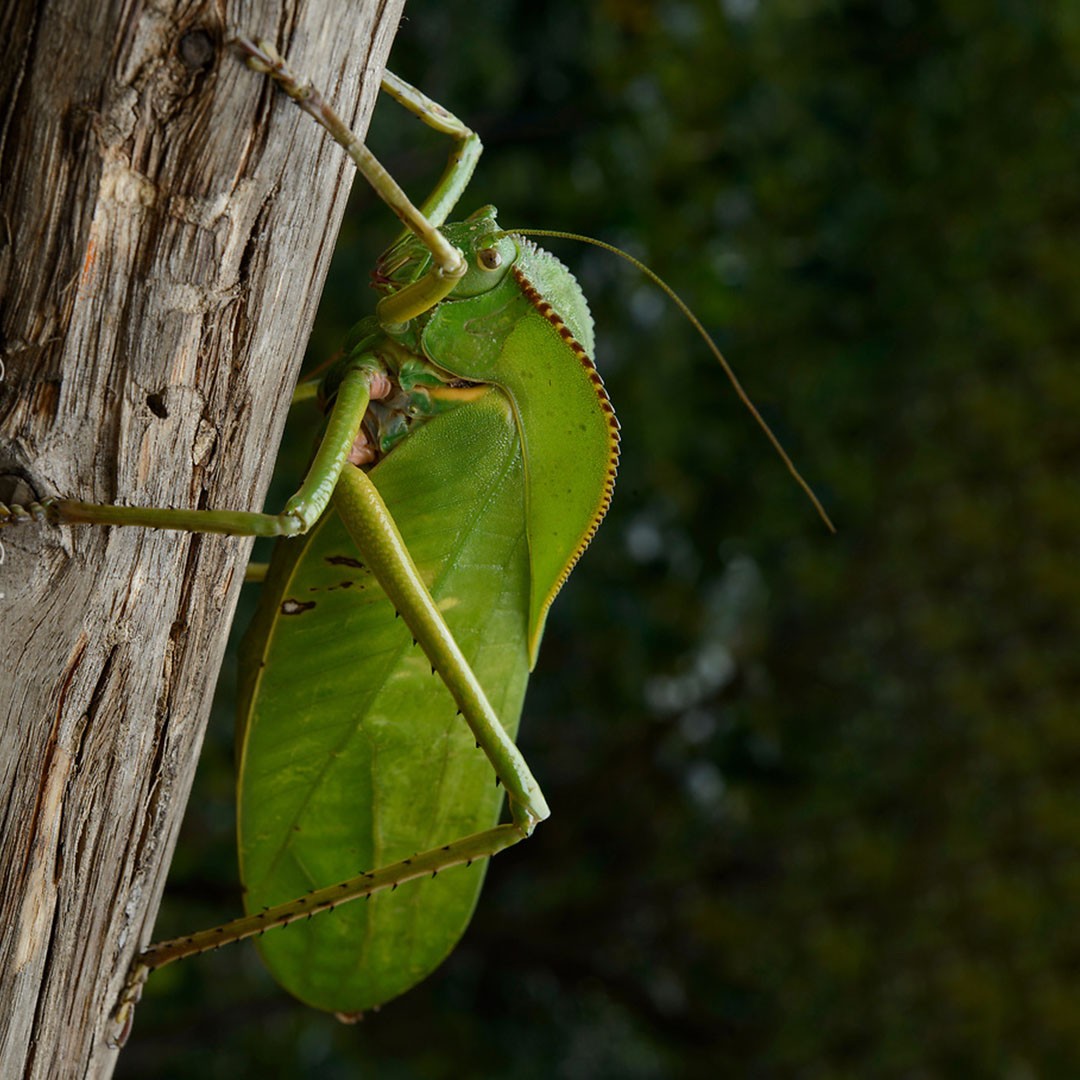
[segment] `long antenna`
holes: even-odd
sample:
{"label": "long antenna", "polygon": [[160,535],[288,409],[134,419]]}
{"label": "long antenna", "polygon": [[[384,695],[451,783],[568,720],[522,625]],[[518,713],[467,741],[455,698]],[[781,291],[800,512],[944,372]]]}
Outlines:
{"label": "long antenna", "polygon": [[535,236],[573,240],[589,244],[615,254],[630,263],[666,294],[700,335],[717,360],[741,402],[750,413],[784,463],[790,474],[809,499],[830,532],[836,534],[836,528],[813,490],[797,469],[778,439],[750,399],[727,360],[695,314],[674,290],[650,268],[622,249],[591,237],[562,231],[533,229],[500,230],[498,236],[510,235]]}

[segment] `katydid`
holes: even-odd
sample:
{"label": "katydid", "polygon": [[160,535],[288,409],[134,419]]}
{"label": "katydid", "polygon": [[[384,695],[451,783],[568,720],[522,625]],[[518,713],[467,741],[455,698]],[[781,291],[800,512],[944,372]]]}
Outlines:
{"label": "katydid", "polygon": [[[593,360],[593,326],[586,301],[569,270],[522,235],[501,230],[490,206],[455,224],[445,222],[468,184],[481,149],[479,138],[455,117],[389,73],[382,88],[428,125],[454,138],[449,164],[432,194],[417,209],[311,85],[299,79],[269,44],[238,39],[251,67],[267,74],[332,134],[407,228],[376,265],[377,313],[353,330],[343,358],[323,376],[318,393],[328,421],[306,478],[280,514],[103,506],[59,499],[0,509],[0,522],[90,523],[281,537],[266,575],[258,612],[243,646],[238,811],[239,852],[247,915],[229,924],[145,949],[135,963],[119,1012],[127,1014],[148,972],[170,961],[365,899],[285,933],[260,938],[259,949],[278,982],[307,1004],[343,1015],[356,1015],[406,992],[442,962],[463,933],[476,902],[487,858],[528,836],[549,809],[514,741],[529,672],[536,661],[549,606],[602,520],[612,494],[618,455],[618,425]],[[510,821],[499,824],[504,789]]]}

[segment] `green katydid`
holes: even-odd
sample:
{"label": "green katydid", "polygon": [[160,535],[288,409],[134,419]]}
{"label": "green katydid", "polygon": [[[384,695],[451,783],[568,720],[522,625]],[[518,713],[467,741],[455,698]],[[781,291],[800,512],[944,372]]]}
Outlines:
{"label": "green katydid", "polygon": [[[593,363],[593,324],[584,297],[568,269],[521,235],[502,231],[490,206],[455,224],[445,223],[473,173],[481,147],[474,132],[422,94],[388,73],[382,88],[428,124],[455,139],[449,163],[433,194],[417,209],[311,85],[298,79],[270,44],[239,39],[251,67],[268,74],[338,141],[407,229],[379,261],[374,279],[382,294],[375,315],[353,330],[344,358],[324,376],[318,392],[329,418],[304,484],[280,514],[100,506],[63,499],[0,509],[0,525],[29,521],[124,525],[293,538],[278,546],[265,578],[259,612],[243,647],[238,833],[247,916],[221,927],[150,947],[136,960],[120,1011],[126,1014],[148,972],[167,962],[368,898],[259,943],[274,977],[301,1000],[325,1010],[354,1015],[403,993],[431,972],[450,952],[468,924],[488,857],[526,837],[549,813],[543,796],[513,740],[550,604],[597,528],[611,498],[618,454],[618,424]],[[503,795],[506,791],[510,821],[499,825]]]}

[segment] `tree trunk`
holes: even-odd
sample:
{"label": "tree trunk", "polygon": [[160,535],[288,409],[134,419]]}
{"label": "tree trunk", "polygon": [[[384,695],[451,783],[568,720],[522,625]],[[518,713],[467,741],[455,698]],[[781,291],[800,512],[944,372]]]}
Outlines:
{"label": "tree trunk", "polygon": [[[178,1],[16,0],[0,6],[0,286],[0,470],[4,502],[53,495],[137,505],[259,509],[265,493],[289,400],[352,178],[343,153],[262,76],[248,70],[229,41],[240,30],[270,38],[363,131],[403,0],[356,0],[347,13],[304,0],[260,1],[225,6]],[[7,555],[0,568],[0,806],[0,1076],[108,1076],[114,1063],[110,1018],[132,956],[148,940],[192,776],[250,541],[141,529],[22,527],[0,533]]]}

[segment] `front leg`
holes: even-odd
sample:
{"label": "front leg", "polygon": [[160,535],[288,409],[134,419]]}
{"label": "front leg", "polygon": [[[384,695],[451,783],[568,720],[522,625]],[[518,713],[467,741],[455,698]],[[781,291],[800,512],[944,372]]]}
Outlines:
{"label": "front leg", "polygon": [[[481,149],[478,137],[443,109],[439,112],[438,123],[452,121],[459,129],[459,144],[467,149],[452,155],[447,171],[425,206],[436,211],[435,221],[414,205],[397,182],[327,102],[311,81],[298,76],[268,40],[255,42],[241,34],[236,41],[253,69],[268,75],[309,115],[328,131],[343,148],[378,195],[404,224],[430,250],[434,266],[419,280],[380,302],[379,317],[384,324],[402,324],[431,309],[450,294],[469,268],[461,252],[444,237],[437,226],[452,207],[467,182]],[[392,94],[420,116],[430,113],[435,127],[434,104],[399,79],[391,81]]]}
{"label": "front leg", "polygon": [[0,527],[32,523],[130,526],[243,536],[293,536],[305,533],[324,512],[359,433],[370,399],[386,395],[390,385],[372,358],[361,358],[341,381],[320,447],[300,488],[279,514],[222,510],[196,510],[150,507],[132,507],[89,503],[65,499],[49,499],[24,506],[0,504]]}

